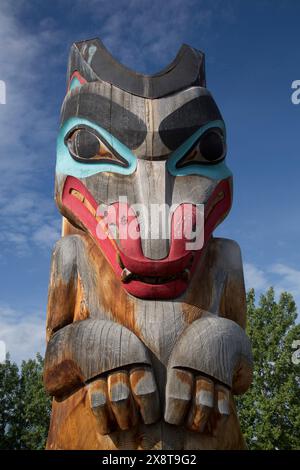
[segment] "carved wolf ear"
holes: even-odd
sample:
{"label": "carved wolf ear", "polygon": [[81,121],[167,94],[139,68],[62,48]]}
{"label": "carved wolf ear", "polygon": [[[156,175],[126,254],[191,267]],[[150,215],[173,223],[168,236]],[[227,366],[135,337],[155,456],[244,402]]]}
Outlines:
{"label": "carved wolf ear", "polygon": [[153,75],[144,75],[131,70],[126,67],[116,60],[108,51],[98,38],[72,44],[72,46],[69,58],[68,75],[68,82],[76,71],[82,78],[88,82],[100,80],[111,84],[129,93],[146,98],[159,98],[193,86],[206,87],[205,72],[205,58],[204,53],[187,45],[183,44],[180,48],[174,60],[161,71]]}

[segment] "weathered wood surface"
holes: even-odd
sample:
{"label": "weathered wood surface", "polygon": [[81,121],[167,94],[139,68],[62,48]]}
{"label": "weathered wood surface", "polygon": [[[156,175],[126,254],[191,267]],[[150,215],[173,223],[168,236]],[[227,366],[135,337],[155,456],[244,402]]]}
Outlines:
{"label": "weathered wood surface", "polygon": [[244,374],[245,391],[249,388],[251,381],[249,374],[252,364],[252,358],[250,342],[243,329],[233,321],[208,314],[193,322],[183,333],[173,349],[169,362],[169,367],[174,368],[181,368],[195,370],[213,377],[219,382],[225,384],[230,389],[235,386],[233,382],[235,371],[239,370],[240,374]]}
{"label": "weathered wood surface", "polygon": [[116,323],[109,321],[87,319],[83,321],[78,321],[69,325],[55,333],[52,337],[48,345],[45,366],[45,385],[51,394],[56,396],[62,396],[66,393],[70,393],[74,390],[71,383],[69,383],[67,389],[63,379],[61,384],[58,379],[61,370],[75,370],[75,386],[82,385],[102,374],[109,371],[134,364],[146,364],[150,365],[150,360],[146,349],[142,342],[131,332],[127,329]]}
{"label": "weathered wood surface", "polygon": [[[160,74],[150,77],[136,74],[117,63],[96,39],[73,45],[69,63],[69,87],[62,108],[57,156],[55,198],[63,219],[62,238],[56,244],[52,256],[47,315],[47,345],[44,376],[45,388],[54,397],[47,449],[240,449],[245,448],[232,395],[245,392],[251,383],[252,361],[250,344],[244,330],[246,325],[246,300],[240,249],[234,241],[212,237],[213,231],[229,212],[232,200],[232,176],[224,162],[226,152],[225,129],[221,114],[209,91],[205,87],[204,54],[185,45],[173,63]],[[174,234],[186,216],[170,211],[173,206],[185,205],[192,208],[190,235],[195,224],[195,211],[198,204],[204,205],[203,221],[205,230],[203,249],[186,248],[186,240],[176,238]],[[108,210],[123,207],[118,198],[126,196],[131,211],[121,221],[106,226],[98,211],[100,203]],[[168,220],[166,237],[150,209],[151,204],[167,206],[161,220]],[[136,242],[121,239],[120,230],[129,227],[129,221],[134,222],[140,239]],[[96,231],[100,227],[100,234],[110,235],[104,242]],[[153,237],[153,227],[160,236]]]}

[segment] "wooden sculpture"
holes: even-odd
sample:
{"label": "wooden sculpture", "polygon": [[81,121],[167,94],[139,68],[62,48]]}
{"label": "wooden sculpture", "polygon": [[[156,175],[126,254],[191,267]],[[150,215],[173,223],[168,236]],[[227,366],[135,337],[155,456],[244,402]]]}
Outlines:
{"label": "wooden sculpture", "polygon": [[[246,312],[245,292],[240,248],[235,241],[213,237],[213,231],[229,212],[232,201],[232,175],[225,163],[226,145],[225,126],[219,110],[205,84],[204,53],[185,45],[181,47],[174,61],[161,72],[151,76],[142,75],[129,70],[114,59],[97,38],[73,44],[71,51],[68,72],[68,90],[62,106],[60,131],[58,135],[55,198],[63,219],[63,235],[54,248],[52,260],[47,319],[47,345],[44,376],[45,388],[54,397],[47,449],[240,449],[245,447],[232,395],[244,393],[251,383],[252,367],[251,348],[245,332]],[[203,243],[195,243],[197,219],[202,226]],[[164,208],[157,219],[152,207]],[[160,233],[163,222],[167,228],[166,233]]]}

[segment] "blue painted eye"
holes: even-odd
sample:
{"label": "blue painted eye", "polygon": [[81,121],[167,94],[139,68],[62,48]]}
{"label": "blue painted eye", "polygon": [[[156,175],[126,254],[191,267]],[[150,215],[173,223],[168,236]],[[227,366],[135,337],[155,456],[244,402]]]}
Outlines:
{"label": "blue painted eye", "polygon": [[76,160],[88,162],[91,162],[97,158],[101,151],[101,143],[99,139],[91,132],[86,129],[76,129],[69,135],[66,141],[69,151],[72,157]]}
{"label": "blue painted eye", "polygon": [[137,164],[137,160],[134,154],[122,143],[107,131],[90,120],[76,117],[72,117],[63,124],[58,135],[57,144],[57,154],[56,173],[73,176],[77,178],[85,178],[101,172],[111,172],[126,175],[130,175],[136,170]]}
{"label": "blue painted eye", "polygon": [[74,160],[84,163],[92,164],[101,162],[108,163],[115,165],[119,165],[128,169],[129,164],[124,158],[119,155],[115,149],[112,149],[108,142],[102,137],[101,138],[95,130],[86,126],[82,127],[77,127],[69,132],[65,139],[65,143],[68,148],[70,154]]}
{"label": "blue painted eye", "polygon": [[225,163],[226,147],[226,134],[224,122],[220,120],[216,120],[208,123],[200,128],[178,148],[173,153],[169,158],[167,162],[167,166],[169,173],[175,176],[197,175],[206,177],[217,180],[226,178],[233,175]]}
{"label": "blue painted eye", "polygon": [[200,136],[200,137],[188,151],[178,160],[176,164],[176,168],[183,168],[190,165],[199,164],[214,164],[218,163],[224,159],[226,154],[226,146],[224,136],[222,130],[218,128],[210,128]]}

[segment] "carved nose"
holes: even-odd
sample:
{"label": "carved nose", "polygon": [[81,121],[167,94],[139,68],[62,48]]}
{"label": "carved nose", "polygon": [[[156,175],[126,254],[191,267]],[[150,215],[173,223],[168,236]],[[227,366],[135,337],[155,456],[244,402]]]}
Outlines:
{"label": "carved nose", "polygon": [[138,202],[136,211],[140,227],[141,243],[143,254],[146,258],[157,260],[162,259],[168,256],[170,248],[170,208],[172,197],[172,190],[170,176],[166,169],[166,161],[160,161],[152,162],[139,159],[137,175],[138,173],[136,192]]}
{"label": "carved nose", "polygon": [[150,259],[157,260],[162,259],[168,256],[170,248],[170,230],[169,211],[167,207],[163,206],[157,207],[153,204],[147,212],[147,207],[143,210],[139,211],[138,217],[141,235],[141,245],[144,256]]}

